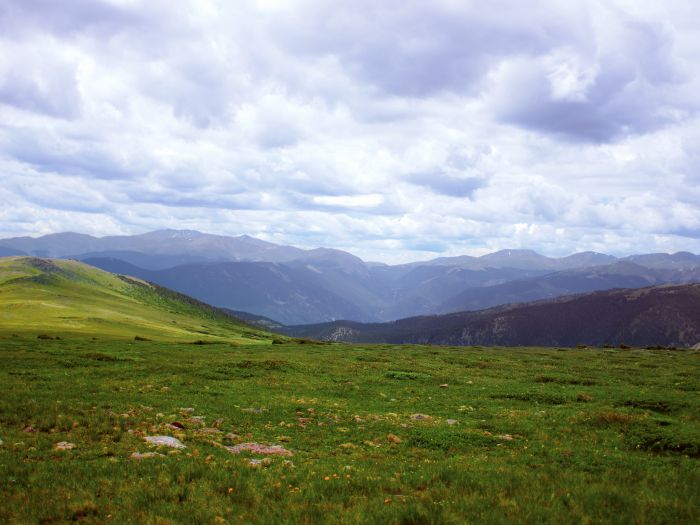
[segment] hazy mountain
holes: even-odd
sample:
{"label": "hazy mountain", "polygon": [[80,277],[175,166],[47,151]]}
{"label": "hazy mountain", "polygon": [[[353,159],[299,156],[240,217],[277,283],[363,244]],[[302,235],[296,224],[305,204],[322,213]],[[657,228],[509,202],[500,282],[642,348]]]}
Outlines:
{"label": "hazy mountain", "polygon": [[689,347],[700,342],[700,284],[658,286],[632,290],[613,290],[472,312],[463,312],[439,316],[414,317],[384,324],[366,324],[343,321],[305,326],[288,327],[285,332],[291,335],[331,340],[401,344],[408,343],[460,345],[547,346],[601,345],[622,343],[641,346],[655,345]]}
{"label": "hazy mountain", "polygon": [[[384,281],[382,290],[387,303],[380,316],[383,321],[428,313],[436,313],[445,299],[451,297],[461,290],[490,286],[528,277],[542,275],[543,271],[506,268],[488,268],[475,270],[454,266],[414,266],[407,271],[392,272],[391,268],[373,270],[374,275],[381,274]],[[381,289],[378,285],[375,289]]]}
{"label": "hazy mountain", "polygon": [[285,324],[289,324],[346,318],[369,320],[362,308],[324,288],[319,282],[317,273],[304,267],[293,267],[276,263],[258,262],[235,262],[192,264],[161,270],[146,270],[116,259],[85,259],[86,263],[110,272],[138,277],[185,294],[212,305],[229,309],[243,311],[271,318]]}
{"label": "hazy mountain", "polygon": [[625,257],[623,260],[629,261],[650,268],[687,270],[696,268],[700,266],[700,256],[687,252],[680,252],[673,254],[660,253],[635,255]]}
{"label": "hazy mountain", "polygon": [[677,283],[700,281],[700,267],[688,270],[653,269],[625,261],[619,261],[610,265],[550,273],[545,275],[527,279],[514,280],[493,286],[471,288],[464,290],[444,302],[435,309],[435,313],[443,313],[468,310],[477,310],[508,303],[517,303],[581,293],[617,288],[640,288],[656,284]]}
{"label": "hazy mountain", "polygon": [[128,251],[162,255],[192,256],[213,259],[238,260],[255,260],[275,262],[294,259],[308,252],[298,248],[274,244],[244,235],[235,237],[207,234],[189,230],[160,230],[139,235],[127,236],[110,236],[98,238],[87,235],[72,233],[64,233],[48,235],[36,238],[22,237],[0,240],[0,246],[17,249],[33,255],[52,257],[64,257],[96,252]]}
{"label": "hazy mountain", "polygon": [[23,256],[28,255],[24,252],[16,249],[0,246],[0,257],[19,256]]}
{"label": "hazy mountain", "polygon": [[506,268],[547,271],[564,270],[609,264],[617,259],[613,256],[594,252],[583,252],[559,258],[546,257],[531,250],[515,249],[503,250],[477,257],[467,256],[443,257],[423,262],[410,263],[415,266],[456,266],[475,270],[489,268]]}
{"label": "hazy mountain", "polygon": [[182,255],[152,254],[130,251],[116,251],[89,252],[71,256],[71,258],[82,261],[92,259],[117,259],[138,267],[149,270],[157,270],[170,268],[187,264],[197,263],[214,262],[212,259],[200,256],[188,255]]}

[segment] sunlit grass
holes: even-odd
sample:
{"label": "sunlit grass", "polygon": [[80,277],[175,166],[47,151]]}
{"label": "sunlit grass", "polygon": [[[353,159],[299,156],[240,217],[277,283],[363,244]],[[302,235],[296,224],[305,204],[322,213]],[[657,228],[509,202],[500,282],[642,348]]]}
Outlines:
{"label": "sunlit grass", "polygon": [[[515,521],[533,523],[691,523],[700,520],[700,413],[699,352],[628,350],[485,349],[400,346],[304,345],[239,346],[226,343],[205,345],[82,339],[41,340],[7,335],[0,343],[0,523],[60,523],[68,521],[135,523],[463,523]],[[231,454],[224,446],[248,442],[282,446],[294,453],[292,457],[270,456],[269,464],[250,465],[250,459],[264,456]],[[151,451],[142,436],[162,434],[180,438],[188,447],[180,451],[158,450],[164,455],[137,461],[130,454]],[[62,440],[75,444],[73,450],[54,450]],[[205,417],[201,425],[192,416]],[[175,421],[185,428],[170,428]]]}

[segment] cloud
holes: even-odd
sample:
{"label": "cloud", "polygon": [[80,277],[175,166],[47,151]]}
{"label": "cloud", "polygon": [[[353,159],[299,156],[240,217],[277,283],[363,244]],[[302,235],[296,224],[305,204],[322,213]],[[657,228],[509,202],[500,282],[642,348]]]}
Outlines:
{"label": "cloud", "polygon": [[590,249],[601,251],[700,250],[699,119],[700,61],[699,8],[692,3],[670,0],[662,5],[617,0],[466,2],[326,2],[311,0],[225,2],[214,0],[179,3],[131,0],[57,2],[7,0],[0,7],[0,235],[75,230],[96,234],[135,233],[163,227],[197,229],[224,234],[248,233],[276,242],[344,248],[370,259],[399,261],[443,254],[478,253],[506,247],[527,247],[554,254]]}

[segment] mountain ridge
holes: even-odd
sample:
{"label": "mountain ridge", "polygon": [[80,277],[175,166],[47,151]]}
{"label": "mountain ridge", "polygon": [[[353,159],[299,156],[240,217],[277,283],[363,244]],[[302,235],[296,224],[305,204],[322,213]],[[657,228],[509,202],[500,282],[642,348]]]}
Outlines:
{"label": "mountain ridge", "polygon": [[640,346],[654,345],[691,347],[700,343],[700,283],[679,285],[664,285],[635,289],[616,289],[562,297],[521,304],[503,305],[485,310],[408,318],[388,323],[367,324],[345,321],[312,325],[286,327],[283,332],[299,337],[312,337],[324,340],[365,343],[513,346],[575,346],[581,344],[595,346],[629,344]]}

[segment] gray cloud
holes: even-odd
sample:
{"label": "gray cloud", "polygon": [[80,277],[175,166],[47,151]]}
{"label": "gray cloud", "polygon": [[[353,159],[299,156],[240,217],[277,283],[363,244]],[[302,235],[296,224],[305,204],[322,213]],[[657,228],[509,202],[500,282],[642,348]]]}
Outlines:
{"label": "gray cloud", "polygon": [[27,30],[37,29],[61,35],[76,35],[81,33],[90,32],[97,36],[103,37],[120,29],[125,26],[134,25],[143,20],[143,16],[136,12],[99,0],[71,0],[64,2],[57,2],[50,0],[5,0],[0,7],[0,26],[5,34],[23,35]]}
{"label": "gray cloud", "polygon": [[285,12],[272,21],[283,44],[303,53],[313,55],[334,54],[350,73],[386,93],[402,96],[423,97],[439,91],[469,91],[499,58],[511,54],[535,54],[543,52],[562,42],[582,37],[585,28],[577,28],[572,22],[582,11],[575,6],[564,9],[559,3],[539,2],[524,4],[501,1],[490,4],[490,10],[477,3],[432,2],[426,3],[417,1],[380,3],[365,0],[345,5],[316,2],[306,3],[307,10],[295,16]]}

